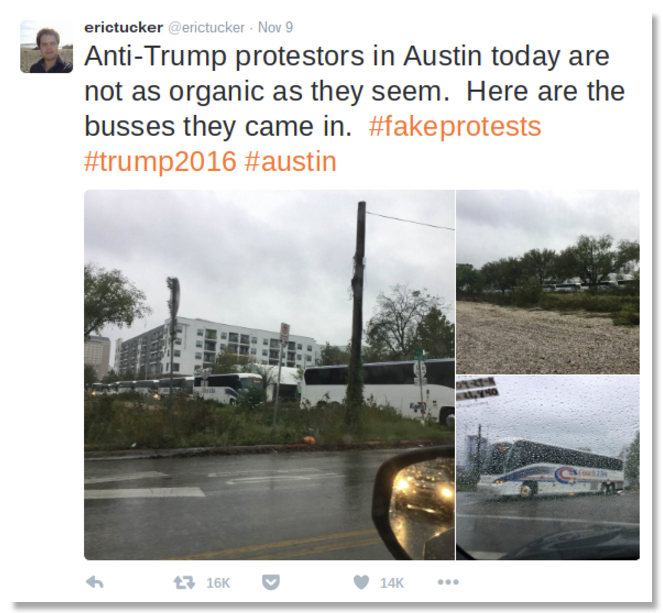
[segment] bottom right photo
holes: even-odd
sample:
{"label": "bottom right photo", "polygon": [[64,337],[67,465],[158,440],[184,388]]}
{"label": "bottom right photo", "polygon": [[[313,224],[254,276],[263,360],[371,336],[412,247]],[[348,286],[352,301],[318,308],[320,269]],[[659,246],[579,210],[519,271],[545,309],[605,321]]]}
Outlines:
{"label": "bottom right photo", "polygon": [[580,560],[606,559],[622,560],[639,558],[639,469],[640,463],[639,376],[485,375],[457,376],[456,437],[456,540],[458,560]]}

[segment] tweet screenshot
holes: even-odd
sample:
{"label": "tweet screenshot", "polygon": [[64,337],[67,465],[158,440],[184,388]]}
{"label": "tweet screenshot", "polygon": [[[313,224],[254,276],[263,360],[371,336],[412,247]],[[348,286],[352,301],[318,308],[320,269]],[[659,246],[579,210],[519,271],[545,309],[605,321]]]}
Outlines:
{"label": "tweet screenshot", "polygon": [[[7,359],[5,433],[7,603],[349,603],[366,603],[653,602],[653,371],[652,6],[611,1],[536,3],[522,1],[305,3],[298,1],[79,4],[36,1],[6,6],[3,27],[9,48],[5,166],[9,190],[4,227],[6,291],[24,298],[6,313],[8,341],[22,367]],[[76,341],[84,322],[84,374]],[[84,306],[80,304],[80,263],[84,264]],[[42,341],[25,341],[38,325]]]}

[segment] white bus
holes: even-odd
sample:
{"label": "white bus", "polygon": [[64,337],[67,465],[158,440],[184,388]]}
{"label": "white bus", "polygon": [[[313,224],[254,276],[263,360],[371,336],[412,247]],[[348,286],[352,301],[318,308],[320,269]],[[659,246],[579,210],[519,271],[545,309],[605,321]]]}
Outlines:
{"label": "white bus", "polygon": [[[367,401],[379,405],[388,405],[398,410],[405,416],[413,418],[423,418],[429,415],[437,422],[444,425],[453,426],[455,414],[455,359],[431,359],[424,362],[425,373],[423,380],[423,405],[421,401],[421,387],[415,372],[418,363],[414,361],[371,363],[363,365],[364,396]],[[302,402],[313,406],[334,405],[342,403],[346,393],[348,374],[348,366],[322,366],[305,369],[302,390]]]}
{"label": "white bus", "polygon": [[91,394],[92,396],[103,395],[107,393],[105,384],[99,383],[93,383],[90,389]]}
{"label": "white bus", "polygon": [[135,391],[137,381],[122,381],[118,383],[118,394],[126,393],[130,393]]}
{"label": "white bus", "polygon": [[[291,367],[281,367],[281,376],[279,388],[279,402],[298,402],[300,395],[300,381],[298,375],[298,369]],[[279,368],[276,366],[267,366],[266,370],[268,374],[266,377],[268,382],[265,392],[266,392],[266,402],[272,402],[275,398]]]}
{"label": "white bus", "polygon": [[497,442],[488,446],[481,462],[480,475],[477,491],[483,493],[496,496],[517,496],[524,499],[530,499],[537,495],[561,495],[583,493],[613,494],[618,490],[622,490],[624,480],[623,463],[621,459],[596,454],[581,450],[566,448],[519,439],[510,439]]}
{"label": "white bus", "polygon": [[199,375],[194,378],[194,383],[193,392],[195,396],[205,399],[211,399],[222,404],[236,404],[242,391],[253,389],[262,390],[262,376],[252,373],[230,373],[228,374],[210,374],[206,381]]}
{"label": "white bus", "polygon": [[154,398],[158,398],[158,392],[159,380],[141,380],[136,382],[135,387],[135,391],[145,396],[149,396]]}
{"label": "white bus", "polygon": [[[184,394],[188,396],[193,396],[194,381],[195,377],[191,376],[187,377],[180,377],[174,376],[172,380],[173,390],[173,394]],[[160,399],[168,398],[170,393],[170,377],[166,377],[159,380],[158,387],[158,394]]]}

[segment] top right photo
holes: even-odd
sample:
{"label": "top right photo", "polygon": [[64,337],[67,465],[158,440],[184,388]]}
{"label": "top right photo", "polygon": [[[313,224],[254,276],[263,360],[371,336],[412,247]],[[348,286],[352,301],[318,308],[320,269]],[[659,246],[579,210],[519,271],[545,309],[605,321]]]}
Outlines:
{"label": "top right photo", "polygon": [[456,366],[458,374],[639,374],[640,265],[639,221],[639,193],[635,191],[458,191],[456,198],[457,233],[456,254]]}

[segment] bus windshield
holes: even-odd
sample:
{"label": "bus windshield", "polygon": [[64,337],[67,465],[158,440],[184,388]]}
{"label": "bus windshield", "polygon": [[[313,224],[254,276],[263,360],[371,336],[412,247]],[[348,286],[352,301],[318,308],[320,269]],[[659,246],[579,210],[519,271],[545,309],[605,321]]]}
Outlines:
{"label": "bus windshield", "polygon": [[247,390],[248,389],[262,389],[262,379],[255,377],[246,377],[241,379],[241,389]]}
{"label": "bus windshield", "polygon": [[491,475],[492,474],[502,474],[505,470],[506,459],[512,446],[510,443],[497,443],[490,447],[487,454],[482,462],[481,469],[481,474]]}

